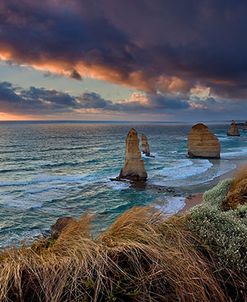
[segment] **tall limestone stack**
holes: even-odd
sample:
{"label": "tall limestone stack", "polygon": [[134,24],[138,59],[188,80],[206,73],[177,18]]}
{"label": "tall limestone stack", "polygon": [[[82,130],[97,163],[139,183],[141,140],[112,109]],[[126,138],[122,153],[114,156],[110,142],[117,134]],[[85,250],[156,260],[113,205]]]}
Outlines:
{"label": "tall limestone stack", "polygon": [[147,156],[150,156],[150,149],[147,137],[145,134],[142,134],[141,137],[142,148],[142,152]]}
{"label": "tall limestone stack", "polygon": [[121,170],[118,179],[128,179],[136,181],[145,181],[147,178],[147,173],[144,166],[144,162],[141,157],[141,153],[139,147],[139,142],[138,135],[135,129],[133,127],[129,132],[126,138],[126,142],[125,159],[124,167]]}
{"label": "tall limestone stack", "polygon": [[229,129],[228,130],[227,135],[230,136],[240,136],[240,135],[239,131],[238,126],[234,120],[233,120],[231,124]]}
{"label": "tall limestone stack", "polygon": [[192,127],[191,131],[188,136],[188,156],[192,158],[212,158],[216,159],[220,158],[220,145],[219,141],[215,135],[209,131],[208,127],[202,123],[198,123]]}

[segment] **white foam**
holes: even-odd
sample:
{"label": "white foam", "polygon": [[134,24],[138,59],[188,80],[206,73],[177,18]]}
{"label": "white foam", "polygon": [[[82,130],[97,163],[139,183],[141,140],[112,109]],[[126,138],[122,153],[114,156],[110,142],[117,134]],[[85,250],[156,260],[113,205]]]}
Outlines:
{"label": "white foam", "polygon": [[207,160],[203,160],[199,159],[197,160],[183,159],[185,160],[180,160],[174,163],[172,167],[167,168],[163,168],[162,170],[158,172],[160,176],[161,175],[167,177],[171,180],[172,179],[174,180],[183,179],[200,174],[205,172],[213,166],[213,164]]}
{"label": "white foam", "polygon": [[66,183],[70,182],[73,183],[78,183],[83,184],[83,180],[85,183],[92,182],[96,182],[100,181],[100,178],[95,174],[88,174],[66,175],[53,175],[41,174],[37,176],[30,180],[25,181],[5,182],[0,182],[0,187],[3,186],[19,186],[34,185],[44,183],[51,183],[55,184]]}
{"label": "white foam", "polygon": [[141,153],[142,158],[151,160],[154,162],[152,163],[159,161],[163,161],[164,159],[164,157],[160,155],[156,152],[151,152],[150,155],[152,156],[147,156],[143,153]]}
{"label": "white foam", "polygon": [[32,230],[28,231],[24,231],[19,234],[17,234],[14,232],[10,232],[5,235],[5,237],[6,239],[1,241],[0,243],[0,247],[7,247],[12,246],[16,244],[21,244],[22,239],[24,244],[25,242],[26,244],[31,242],[36,238],[42,233],[41,230],[35,229]]}
{"label": "white foam", "polygon": [[166,202],[163,204],[156,204],[155,207],[166,214],[174,214],[178,212],[180,210],[185,206],[185,197],[167,197]]}
{"label": "white foam", "polygon": [[241,156],[246,156],[247,154],[247,149],[240,148],[242,149],[232,149],[232,151],[221,153],[221,158],[224,159],[233,158],[237,158]]}
{"label": "white foam", "polygon": [[129,188],[130,187],[130,183],[123,181],[125,182],[119,181],[110,181],[108,182],[107,183],[107,187],[108,185],[111,189],[116,190],[124,190]]}
{"label": "white foam", "polygon": [[203,173],[199,175],[195,175],[194,177],[190,177],[182,179],[178,179],[177,181],[174,181],[174,179],[171,180],[157,181],[152,182],[159,185],[166,185],[176,187],[187,186],[196,185],[200,184],[207,183],[214,180],[214,179],[223,175],[235,169],[236,165],[232,163],[227,163],[227,165],[216,167],[210,171]]}
{"label": "white foam", "polygon": [[150,156],[145,155],[147,154],[142,153],[142,157],[148,159],[155,159],[155,154],[153,153],[149,153],[152,155]]}

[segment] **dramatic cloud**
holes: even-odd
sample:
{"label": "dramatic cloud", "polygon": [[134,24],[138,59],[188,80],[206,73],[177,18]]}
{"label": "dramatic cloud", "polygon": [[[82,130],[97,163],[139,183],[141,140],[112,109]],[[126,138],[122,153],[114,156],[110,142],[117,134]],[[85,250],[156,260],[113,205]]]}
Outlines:
{"label": "dramatic cloud", "polygon": [[191,0],[183,1],[175,0],[171,1],[165,0],[126,0],[122,1],[110,0],[45,0],[41,1],[21,0],[1,0],[0,5],[0,59],[12,61],[19,64],[27,64],[44,71],[60,74],[79,80],[84,77],[91,77],[108,80],[112,82],[131,86],[151,94],[157,94],[152,103],[159,107],[161,95],[167,99],[171,98],[175,101],[174,106],[179,107],[177,102],[181,99],[181,107],[188,105],[182,100],[189,97],[191,90],[199,86],[209,87],[212,95],[218,98],[235,99],[247,99],[247,43],[246,39],[247,13],[247,2],[243,0]]}
{"label": "dramatic cloud", "polygon": [[102,116],[109,114],[114,118],[115,114],[120,114],[137,119],[139,115],[150,116],[161,118],[164,117],[174,117],[181,120],[190,120],[205,119],[205,111],[213,118],[218,119],[220,115],[225,119],[234,117],[234,113],[245,118],[245,112],[247,112],[247,103],[244,103],[240,100],[226,100],[210,97],[207,88],[199,87],[191,94],[189,99],[183,100],[167,95],[135,92],[129,98],[115,102],[103,98],[98,94],[94,92],[87,92],[79,96],[75,96],[55,90],[50,90],[43,88],[39,88],[31,87],[27,89],[16,87],[7,82],[0,82],[0,112],[13,114],[17,116],[30,116],[34,117],[41,116],[66,117],[71,113],[78,118],[84,114],[99,114]]}
{"label": "dramatic cloud", "polygon": [[93,109],[102,112],[114,112],[137,113],[152,113],[173,112],[173,111],[186,109],[190,107],[189,101],[182,101],[174,99],[167,99],[165,96],[140,93],[135,93],[127,100],[122,100],[114,103],[113,101],[103,99],[99,94],[93,92],[84,94],[80,96],[73,96],[67,93],[61,92],[54,90],[49,90],[42,88],[31,87],[26,90],[19,87],[14,87],[11,83],[5,82],[0,82],[0,107],[2,112],[19,114],[44,115],[58,113],[66,113],[71,112],[84,113]]}

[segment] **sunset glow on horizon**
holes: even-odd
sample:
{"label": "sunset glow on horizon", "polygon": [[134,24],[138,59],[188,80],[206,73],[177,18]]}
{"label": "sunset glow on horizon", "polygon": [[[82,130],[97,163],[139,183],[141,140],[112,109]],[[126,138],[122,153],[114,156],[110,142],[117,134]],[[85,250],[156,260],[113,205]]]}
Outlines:
{"label": "sunset glow on horizon", "polygon": [[33,120],[33,118],[31,117],[29,117],[25,115],[16,115],[0,112],[0,122],[3,121],[26,121]]}

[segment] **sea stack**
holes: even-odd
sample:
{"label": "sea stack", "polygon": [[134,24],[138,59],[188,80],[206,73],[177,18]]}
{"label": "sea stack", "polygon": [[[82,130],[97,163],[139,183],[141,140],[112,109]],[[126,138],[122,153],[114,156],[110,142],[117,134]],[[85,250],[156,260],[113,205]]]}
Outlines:
{"label": "sea stack", "polygon": [[142,150],[142,154],[143,152],[146,156],[150,156],[150,149],[147,137],[145,134],[142,134],[141,136]]}
{"label": "sea stack", "polygon": [[247,120],[243,125],[243,130],[246,131],[247,131]]}
{"label": "sea stack", "polygon": [[192,158],[200,158],[215,159],[219,159],[220,157],[220,144],[218,139],[214,134],[210,132],[207,126],[201,123],[198,123],[192,127],[191,131],[188,136],[188,156]]}
{"label": "sea stack", "polygon": [[141,157],[141,153],[139,147],[139,141],[137,132],[133,127],[129,132],[126,138],[125,162],[123,167],[120,172],[119,179],[129,179],[135,181],[145,181],[147,178],[147,173],[144,166],[144,162]]}
{"label": "sea stack", "polygon": [[238,126],[234,120],[233,120],[231,124],[229,129],[228,130],[227,135],[230,136],[240,136],[240,135],[239,131]]}

